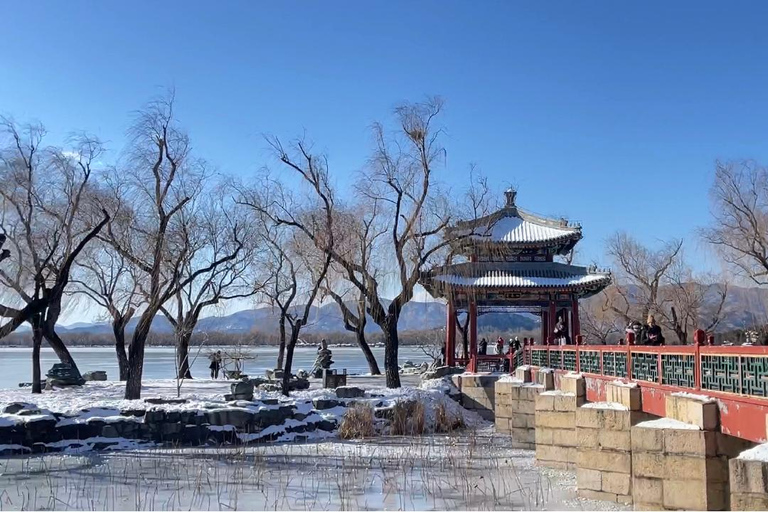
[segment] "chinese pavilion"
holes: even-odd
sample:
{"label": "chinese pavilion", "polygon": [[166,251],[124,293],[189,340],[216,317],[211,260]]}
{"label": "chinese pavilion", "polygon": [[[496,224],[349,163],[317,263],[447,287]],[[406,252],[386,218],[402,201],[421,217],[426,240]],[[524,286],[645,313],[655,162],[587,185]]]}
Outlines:
{"label": "chinese pavilion", "polygon": [[420,282],[433,297],[447,298],[446,365],[455,366],[456,311],[466,311],[469,317],[469,351],[473,364],[470,370],[476,371],[477,338],[477,318],[479,314],[502,311],[528,312],[541,317],[541,343],[553,343],[556,323],[559,318],[571,343],[580,335],[578,301],[601,291],[612,282],[610,273],[553,261],[554,257],[567,255],[582,237],[581,225],[532,215],[518,208],[516,204],[516,190],[505,191],[506,203],[503,208],[487,216],[468,222],[460,222],[447,230],[446,237],[451,239],[452,253],[466,261],[432,268],[424,274]]}

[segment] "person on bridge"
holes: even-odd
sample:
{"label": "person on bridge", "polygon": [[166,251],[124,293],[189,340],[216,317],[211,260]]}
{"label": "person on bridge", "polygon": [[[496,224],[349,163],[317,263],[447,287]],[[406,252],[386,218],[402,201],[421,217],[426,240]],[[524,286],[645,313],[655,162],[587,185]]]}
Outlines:
{"label": "person on bridge", "polygon": [[661,346],[665,344],[665,340],[662,333],[660,326],[656,325],[655,319],[653,315],[649,315],[647,324],[646,329],[646,335],[648,340],[648,344],[655,346]]}
{"label": "person on bridge", "polygon": [[486,339],[482,338],[479,344],[478,349],[478,355],[486,355],[487,353],[487,347],[488,343]]}
{"label": "person on bridge", "polygon": [[503,355],[504,353],[504,342],[503,337],[499,336],[496,343],[496,354],[499,355]]}

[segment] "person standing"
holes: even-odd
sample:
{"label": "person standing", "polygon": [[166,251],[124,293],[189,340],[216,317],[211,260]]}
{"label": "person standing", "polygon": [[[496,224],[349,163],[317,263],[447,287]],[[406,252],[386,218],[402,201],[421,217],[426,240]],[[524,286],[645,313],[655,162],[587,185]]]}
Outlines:
{"label": "person standing", "polygon": [[649,344],[655,346],[661,346],[665,344],[665,340],[662,333],[660,326],[656,325],[655,319],[653,315],[649,315],[646,330],[646,334]]}
{"label": "person standing", "polygon": [[503,337],[499,336],[496,343],[496,354],[499,355],[503,355],[504,353],[504,342]]}
{"label": "person standing", "polygon": [[479,344],[478,349],[478,355],[486,355],[487,353],[487,347],[488,343],[486,339],[482,338]]}
{"label": "person standing", "polygon": [[217,351],[211,355],[211,362],[209,366],[211,373],[211,379],[218,379],[222,360],[221,351]]}

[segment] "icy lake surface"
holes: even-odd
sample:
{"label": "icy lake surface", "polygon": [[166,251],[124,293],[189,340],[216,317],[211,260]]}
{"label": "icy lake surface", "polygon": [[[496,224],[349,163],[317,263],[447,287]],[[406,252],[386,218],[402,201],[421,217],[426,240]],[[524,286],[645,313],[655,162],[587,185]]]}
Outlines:
{"label": "icy lake surface", "polygon": [[215,449],[153,450],[68,456],[54,455],[0,459],[0,510],[374,510],[468,510],[519,509],[562,510],[611,510],[628,509],[613,503],[576,499],[575,476],[571,473],[540,468],[535,465],[534,452],[509,448],[507,436],[495,436],[489,431],[451,436],[388,437],[358,442],[330,442]]}
{"label": "icy lake surface", "polygon": [[[20,382],[31,382],[31,348],[0,348],[0,388],[16,388]],[[79,347],[70,349],[81,371],[106,370],[110,380],[117,380],[118,372],[115,352],[113,348],[104,347],[92,348]],[[143,378],[148,379],[173,379],[175,369],[173,348],[147,348],[145,356]],[[358,347],[330,347],[333,353],[334,367],[340,370],[346,368],[349,373],[368,373],[368,366],[362,353]],[[277,347],[259,347],[248,351],[257,359],[246,361],[245,371],[251,376],[263,376],[266,369],[275,367],[277,355]],[[313,347],[296,347],[293,366],[295,370],[301,369],[310,370],[315,360],[317,349]],[[401,347],[398,352],[401,364],[407,360],[418,363],[429,359],[419,347]],[[192,367],[193,376],[202,377],[209,377],[208,361],[205,355],[209,349],[204,349]],[[43,348],[41,352],[41,365],[44,373],[55,363],[59,362],[51,348]],[[372,350],[383,370],[384,349],[375,346]],[[189,358],[196,356],[194,349]]]}

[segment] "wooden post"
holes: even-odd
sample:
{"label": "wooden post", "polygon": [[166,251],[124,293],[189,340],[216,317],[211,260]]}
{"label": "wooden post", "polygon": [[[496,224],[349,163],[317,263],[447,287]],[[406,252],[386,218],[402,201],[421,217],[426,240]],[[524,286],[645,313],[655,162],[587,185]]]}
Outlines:
{"label": "wooden post", "polygon": [[473,298],[470,303],[469,308],[469,319],[470,353],[470,359],[469,372],[477,372],[477,319],[477,307],[476,300]]}
{"label": "wooden post", "polygon": [[455,366],[455,354],[456,320],[455,308],[452,301],[450,299],[447,306],[446,331],[446,351],[444,364],[451,367]]}
{"label": "wooden post", "polygon": [[542,309],[541,316],[541,339],[542,345],[546,345],[548,337],[547,333],[548,321],[548,312],[543,310]]}
{"label": "wooden post", "polygon": [[554,300],[550,300],[549,305],[548,322],[548,326],[547,339],[549,340],[549,344],[554,344],[554,331],[556,323],[556,306]]}
{"label": "wooden post", "polygon": [[581,334],[580,330],[579,309],[579,304],[578,297],[573,296],[572,305],[572,339],[576,340]]}

